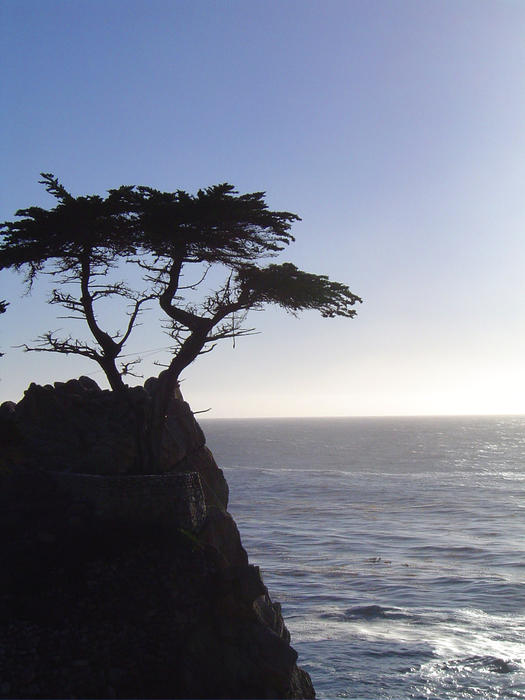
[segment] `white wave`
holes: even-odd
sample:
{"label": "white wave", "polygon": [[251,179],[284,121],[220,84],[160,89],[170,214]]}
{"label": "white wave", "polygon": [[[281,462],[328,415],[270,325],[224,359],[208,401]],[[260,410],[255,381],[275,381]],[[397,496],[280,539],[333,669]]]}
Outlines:
{"label": "white wave", "polygon": [[[323,618],[317,617],[312,619],[298,618],[289,621],[289,626],[295,641],[321,641],[325,639],[347,640],[350,645],[356,639],[370,642],[401,643],[420,647],[424,642],[441,661],[474,657],[491,657],[511,661],[516,667],[525,672],[525,617],[493,615],[474,609],[462,609],[440,613],[425,611],[396,608],[396,612],[406,615],[404,619],[392,619],[387,616],[366,620],[342,619],[341,608],[336,606],[326,606],[322,609]],[[507,636],[503,639],[502,630],[507,630]]]}

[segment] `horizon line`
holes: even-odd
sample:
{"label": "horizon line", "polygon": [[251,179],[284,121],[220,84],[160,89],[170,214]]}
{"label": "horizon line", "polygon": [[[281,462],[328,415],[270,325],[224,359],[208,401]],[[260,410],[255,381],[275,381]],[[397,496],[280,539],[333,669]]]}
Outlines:
{"label": "horizon line", "polygon": [[[278,420],[325,419],[330,420],[334,419],[389,418],[474,418],[492,417],[494,418],[503,417],[525,417],[525,413],[510,413],[466,413],[406,414],[363,414],[341,415],[309,415],[243,416],[203,416],[200,420]],[[195,412],[196,415],[200,412]]]}

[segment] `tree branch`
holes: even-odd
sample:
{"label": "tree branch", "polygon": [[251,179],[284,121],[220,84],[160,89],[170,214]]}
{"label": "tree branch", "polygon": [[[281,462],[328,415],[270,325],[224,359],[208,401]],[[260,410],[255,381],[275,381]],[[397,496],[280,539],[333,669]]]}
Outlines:
{"label": "tree branch", "polygon": [[157,296],[152,294],[153,295],[148,295],[135,300],[134,308],[130,315],[129,321],[125,333],[117,344],[121,350],[128,339],[131,333],[137,318],[141,310],[142,304],[155,298]]}
{"label": "tree branch", "polygon": [[93,335],[99,344],[103,351],[103,355],[109,360],[113,360],[121,350],[121,346],[107,333],[100,328],[96,320],[93,307],[93,298],[90,293],[89,284],[91,273],[91,268],[88,253],[81,256],[81,275],[80,279],[82,296],[81,301],[84,313],[89,327]]}
{"label": "tree branch", "polygon": [[24,344],[14,347],[21,348],[26,352],[57,352],[63,354],[73,354],[85,356],[98,362],[102,356],[93,348],[86,344],[69,336],[64,340],[54,337],[54,331],[49,331],[35,340],[40,341],[40,345],[36,347],[32,347],[26,344]]}
{"label": "tree branch", "polygon": [[132,372],[131,368],[141,363],[142,358],[138,358],[127,362],[121,362],[121,375],[128,375],[140,378],[143,378],[143,375]]}
{"label": "tree branch", "polygon": [[159,303],[161,307],[171,319],[183,325],[191,331],[201,331],[204,327],[208,325],[208,320],[189,311],[175,306],[173,302],[179,288],[180,277],[183,264],[183,258],[178,258],[174,262],[169,271],[169,279],[163,291],[159,297]]}

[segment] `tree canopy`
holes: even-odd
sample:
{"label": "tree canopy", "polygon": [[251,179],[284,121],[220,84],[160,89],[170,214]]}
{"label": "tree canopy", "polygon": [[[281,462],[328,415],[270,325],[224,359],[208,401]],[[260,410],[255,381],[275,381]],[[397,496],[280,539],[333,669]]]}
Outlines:
{"label": "tree canopy", "polygon": [[[59,337],[50,330],[39,337],[35,346],[24,345],[25,350],[83,355],[97,362],[104,371],[113,390],[124,390],[123,374],[131,373],[131,363],[116,364],[147,302],[157,301],[175,345],[167,373],[172,386],[177,381],[182,371],[201,353],[212,349],[218,340],[246,335],[254,330],[244,326],[247,312],[273,303],[295,314],[305,310],[317,310],[324,317],[354,317],[354,305],[362,300],[344,284],[330,280],[326,276],[303,272],[290,262],[263,264],[295,240],[290,232],[292,224],[301,219],[294,213],[269,210],[263,192],[240,194],[229,184],[221,184],[199,190],[195,196],[184,191],[166,192],[143,186],[123,186],[108,191],[107,197],[93,195],[74,197],[51,173],[42,173],[42,183],[57,202],[54,208],[29,207],[16,212],[17,219],[0,224],[0,269],[12,268],[24,272],[28,287],[41,274],[50,274],[57,284],[48,302],[63,306],[71,315],[66,317],[85,320],[93,339],[92,344],[69,336]],[[127,305],[127,316],[123,331],[115,332],[103,327],[97,309],[99,302],[113,298],[124,299]],[[143,288],[136,290],[118,279],[119,267],[124,262],[138,267],[142,272]],[[211,292],[206,289],[205,279],[211,267],[222,272],[222,280]],[[199,273],[197,281],[186,285],[183,277],[192,265]]]}

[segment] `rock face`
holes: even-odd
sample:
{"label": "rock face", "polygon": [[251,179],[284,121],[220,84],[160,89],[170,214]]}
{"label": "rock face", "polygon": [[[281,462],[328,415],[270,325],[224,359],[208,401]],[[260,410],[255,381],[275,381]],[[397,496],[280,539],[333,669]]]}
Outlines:
{"label": "rock face", "polygon": [[[6,421],[12,420],[16,425],[24,444],[22,460],[27,467],[40,468],[42,464],[53,465],[53,470],[89,474],[116,474],[151,473],[147,468],[149,459],[147,433],[159,400],[159,380],[155,378],[148,379],[144,387],[135,387],[122,394],[101,390],[95,382],[86,376],[76,380],[44,386],[31,384],[23,398],[17,405],[7,402],[0,407],[0,416]],[[179,391],[168,406],[165,429],[160,437],[161,445],[154,469],[160,473],[171,471],[176,467],[181,472],[184,459],[204,446],[206,439]]]}
{"label": "rock face", "polygon": [[137,698],[193,697],[198,698],[315,698],[309,675],[300,669],[278,604],[272,602],[257,567],[250,565],[235,523],[227,512],[228,488],[221,470],[217,467],[188,406],[179,394],[172,399],[155,474],[139,473],[148,461],[146,431],[157,398],[158,383],[153,379],[121,396],[102,390],[88,377],[49,387],[31,386],[18,404],[7,403],[0,406],[0,516],[5,566],[0,577],[0,697],[13,698]]}

